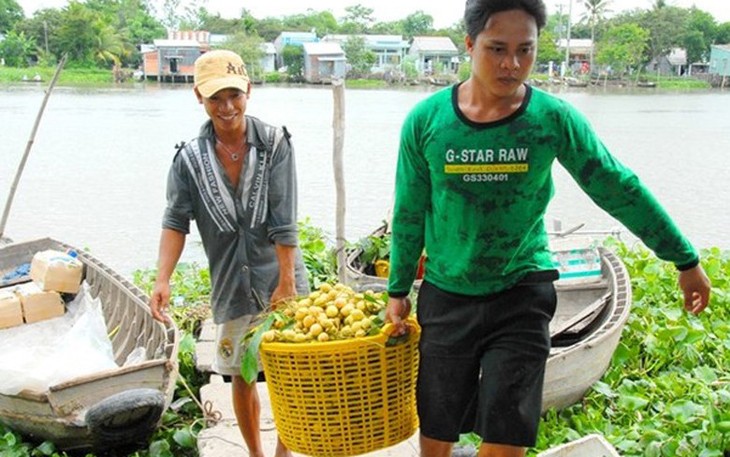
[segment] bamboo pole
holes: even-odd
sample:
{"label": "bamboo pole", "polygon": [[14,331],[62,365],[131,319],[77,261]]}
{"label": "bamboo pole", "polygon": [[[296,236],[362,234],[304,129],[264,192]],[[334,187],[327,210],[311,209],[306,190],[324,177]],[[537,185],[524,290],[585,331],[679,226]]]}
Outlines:
{"label": "bamboo pole", "polygon": [[332,81],[334,102],[333,125],[333,164],[336,194],[336,251],[338,279],[340,283],[346,283],[345,220],[346,207],[345,202],[345,185],[343,165],[343,154],[345,121],[344,98],[344,80],[340,79]]}
{"label": "bamboo pole", "polygon": [[45,95],[36,118],[24,153],[15,175],[5,206],[2,218],[0,221],[0,238],[2,238],[19,181],[26,163],[31,149],[46,105],[49,97],[56,83],[62,69],[66,61],[67,56],[65,53],[59,62],[48,88],[45,92]]}

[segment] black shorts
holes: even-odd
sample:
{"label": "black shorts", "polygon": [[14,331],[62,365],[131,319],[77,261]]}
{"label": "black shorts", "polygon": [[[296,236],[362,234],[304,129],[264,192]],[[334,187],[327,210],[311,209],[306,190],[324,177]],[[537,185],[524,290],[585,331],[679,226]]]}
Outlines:
{"label": "black shorts", "polygon": [[461,433],[476,432],[484,442],[525,447],[534,447],[540,418],[545,365],[550,349],[549,323],[554,314],[557,300],[553,280],[558,277],[550,272],[532,273],[511,289],[488,296],[467,296],[446,292],[425,281],[420,288],[417,307],[417,317],[422,329],[420,344],[420,362],[417,386],[417,403],[421,433],[428,438],[450,442],[457,442]]}

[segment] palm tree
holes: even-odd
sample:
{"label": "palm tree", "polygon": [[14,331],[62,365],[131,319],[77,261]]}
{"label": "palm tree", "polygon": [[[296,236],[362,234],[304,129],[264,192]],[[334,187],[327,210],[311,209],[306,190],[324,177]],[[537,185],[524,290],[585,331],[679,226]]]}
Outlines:
{"label": "palm tree", "polygon": [[583,4],[587,11],[583,14],[582,20],[589,24],[591,31],[590,64],[591,71],[593,71],[594,59],[595,37],[595,31],[596,25],[604,19],[606,13],[610,12],[608,6],[611,2],[611,0],[583,0]]}

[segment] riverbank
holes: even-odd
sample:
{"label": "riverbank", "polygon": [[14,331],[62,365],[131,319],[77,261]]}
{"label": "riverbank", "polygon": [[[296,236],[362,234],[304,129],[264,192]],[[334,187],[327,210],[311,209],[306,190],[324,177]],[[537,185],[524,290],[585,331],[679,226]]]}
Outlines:
{"label": "riverbank", "polygon": [[[641,87],[674,90],[710,89],[714,87],[719,87],[719,81],[708,77],[699,78],[691,77],[659,77],[655,75],[649,75],[643,76],[639,79],[631,78],[617,79],[587,78],[551,78],[543,74],[532,74],[528,82],[537,86],[551,86],[628,88]],[[122,78],[122,82],[116,82],[114,72],[110,69],[64,68],[60,75],[57,84],[61,86],[101,87],[110,86],[115,87],[142,83],[130,76]],[[47,67],[37,66],[25,68],[16,68],[0,66],[0,85],[28,84],[45,85],[52,79],[56,67]],[[360,89],[381,89],[393,87],[398,87],[440,85],[448,85],[451,81],[429,78],[416,81],[393,82],[380,79],[347,79],[347,88]],[[262,84],[289,84],[283,81],[274,83],[266,82]],[[305,87],[311,84],[298,83]]]}

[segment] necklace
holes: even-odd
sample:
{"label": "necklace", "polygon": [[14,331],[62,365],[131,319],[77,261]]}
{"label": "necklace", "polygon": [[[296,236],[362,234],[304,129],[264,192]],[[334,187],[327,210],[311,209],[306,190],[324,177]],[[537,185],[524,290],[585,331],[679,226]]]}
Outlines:
{"label": "necklace", "polygon": [[230,156],[233,161],[237,161],[240,157],[240,156],[239,152],[243,149],[244,143],[242,142],[236,149],[232,150],[226,145],[216,136],[215,138],[217,143],[221,146],[224,151]]}

